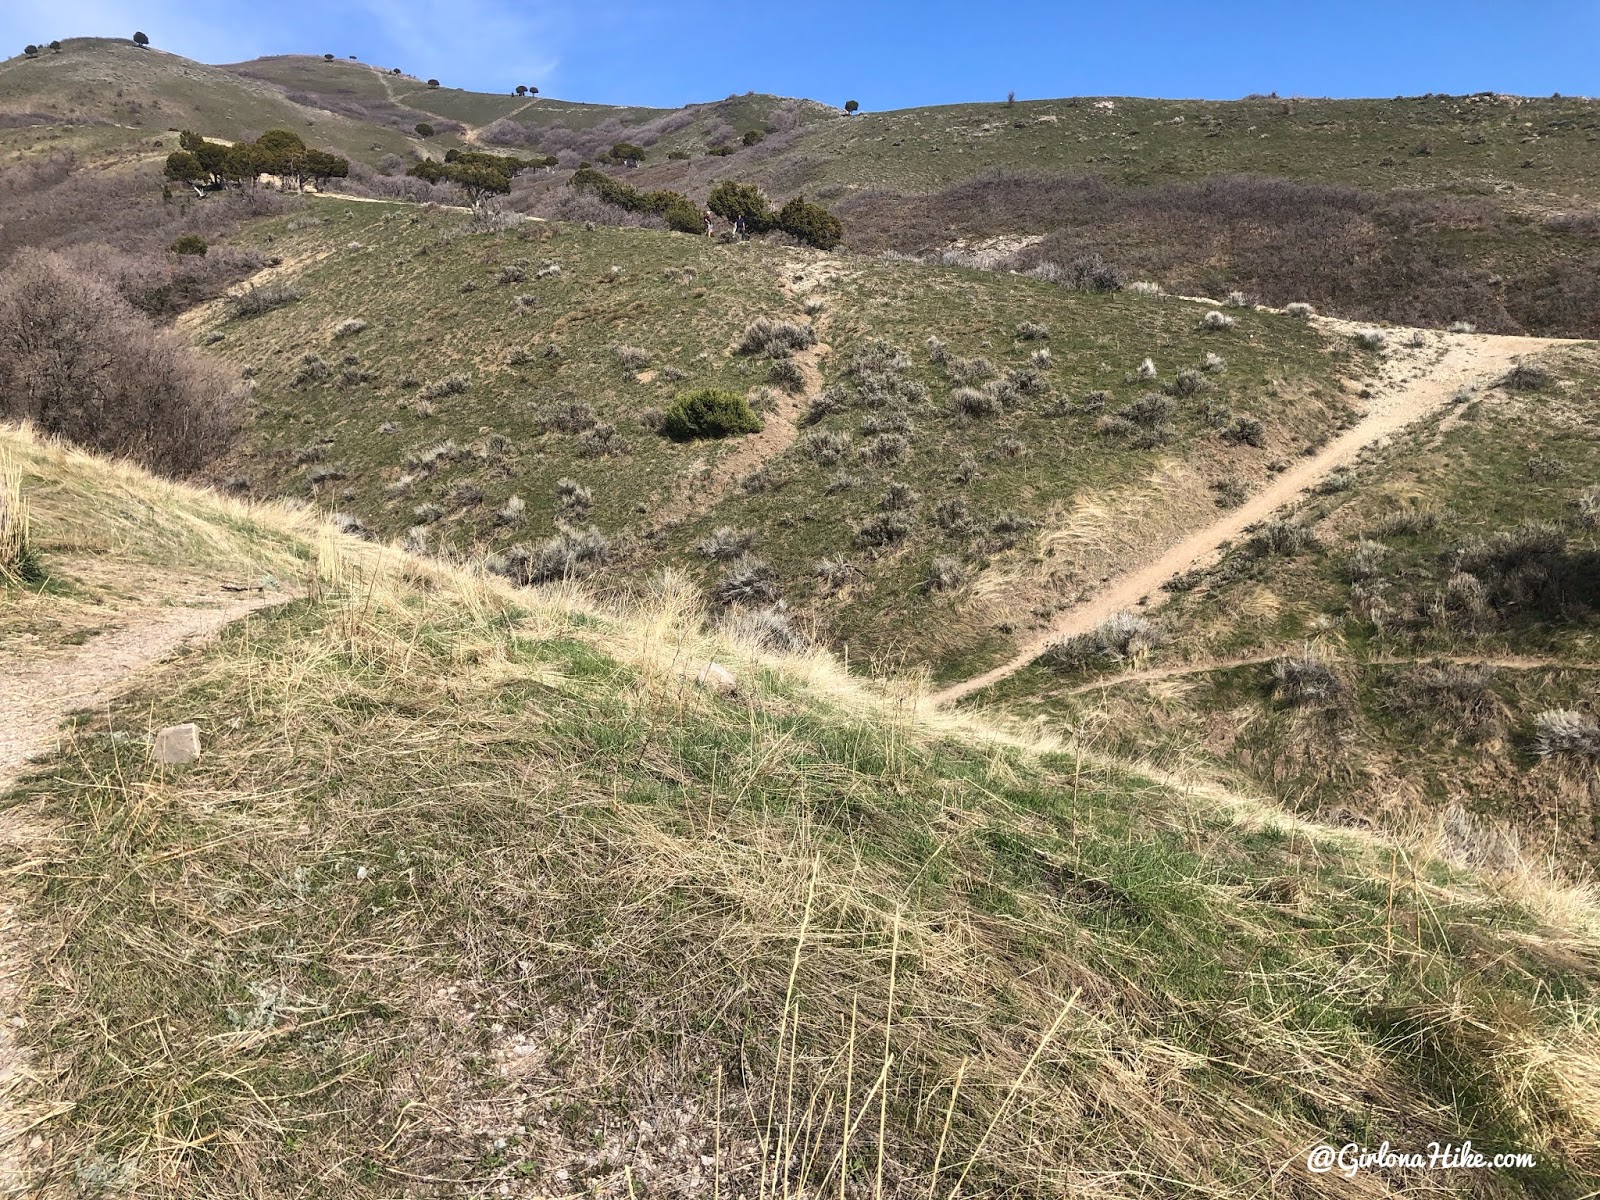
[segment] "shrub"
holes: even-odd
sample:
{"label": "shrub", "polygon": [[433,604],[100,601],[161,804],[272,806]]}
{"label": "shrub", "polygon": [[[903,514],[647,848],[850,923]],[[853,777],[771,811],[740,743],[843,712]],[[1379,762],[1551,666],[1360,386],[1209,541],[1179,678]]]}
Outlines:
{"label": "shrub", "polygon": [[947,555],[940,555],[933,560],[921,584],[922,591],[928,594],[955,590],[965,585],[969,577],[967,570],[957,559]]}
{"label": "shrub", "polygon": [[1173,402],[1169,397],[1153,392],[1144,394],[1135,400],[1115,411],[1115,416],[1142,428],[1158,428],[1170,419],[1175,407]]}
{"label": "shrub", "polygon": [[578,436],[578,449],[580,454],[590,458],[619,457],[629,454],[631,448],[625,439],[620,436],[615,426],[609,423],[599,423]]}
{"label": "shrub", "polygon": [[735,531],[731,526],[720,526],[694,546],[695,551],[704,557],[714,560],[730,560],[739,558],[747,554],[755,539],[755,532],[751,530]]}
{"label": "shrub", "polygon": [[1046,340],[1050,338],[1050,327],[1044,324],[1029,322],[1020,322],[1016,328],[1016,338],[1021,341]]}
{"label": "shrub", "polygon": [[1255,448],[1264,448],[1266,438],[1264,425],[1259,419],[1248,416],[1239,416],[1220,432],[1219,437],[1228,444],[1245,445]]}
{"label": "shrub", "polygon": [[746,230],[753,234],[766,232],[774,227],[774,219],[765,196],[755,185],[740,183],[733,180],[721,180],[710,190],[706,206],[709,211],[731,223],[743,217]]}
{"label": "shrub", "polygon": [[843,240],[843,226],[839,219],[823,207],[808,201],[802,196],[796,196],[782,207],[776,217],[776,228],[806,244],[825,251],[832,251]]}
{"label": "shrub", "polygon": [[242,396],[231,373],[199,355],[176,334],[159,329],[105,283],[79,274],[56,254],[26,250],[13,257],[0,281],[0,419],[32,422],[44,433],[61,437],[101,453],[130,457],[162,475],[186,475],[199,469],[233,443],[241,424]]}
{"label": "shrub", "polygon": [[859,573],[859,569],[847,558],[842,555],[837,555],[833,557],[817,560],[813,567],[813,574],[821,581],[828,592],[835,592],[848,583],[852,574]]}
{"label": "shrub", "polygon": [[1449,332],[1455,334],[1473,334],[1477,332],[1477,327],[1474,323],[1466,321],[1457,321],[1451,323],[1448,327]]}
{"label": "shrub", "polygon": [[585,403],[573,400],[560,402],[542,407],[535,411],[533,418],[534,425],[541,432],[581,433],[595,426],[599,422],[591,407]]}
{"label": "shrub", "polygon": [[744,331],[736,350],[740,355],[764,354],[774,358],[783,358],[793,351],[808,349],[817,341],[812,325],[761,317],[751,322]]}
{"label": "shrub", "polygon": [[1399,690],[1397,706],[1417,713],[1435,723],[1446,723],[1474,741],[1483,741],[1499,732],[1504,714],[1504,707],[1493,687],[1495,673],[1493,668],[1440,662],[1422,668],[1405,679]]}
{"label": "shrub", "polygon": [[1303,302],[1294,302],[1285,306],[1284,314],[1297,319],[1308,319],[1314,315],[1314,308],[1311,304]]}
{"label": "shrub", "polygon": [[1234,290],[1229,292],[1225,300],[1225,305],[1229,307],[1250,307],[1250,302],[1247,296],[1241,291]]}
{"label": "shrub", "polygon": [[674,440],[683,441],[705,438],[717,438],[759,432],[763,425],[743,397],[731,391],[706,388],[682,394],[675,399],[666,411],[663,423],[663,433]]}
{"label": "shrub", "polygon": [[1600,527],[1600,485],[1590,485],[1573,501],[1578,511],[1577,522],[1583,528],[1592,529]]}
{"label": "shrub", "polygon": [[860,447],[859,456],[866,463],[874,466],[897,465],[909,457],[911,452],[910,441],[902,434],[886,433],[871,439]]}
{"label": "shrub", "polygon": [[1439,511],[1428,509],[1404,508],[1381,519],[1374,531],[1376,536],[1385,537],[1411,536],[1436,530],[1443,523]]}
{"label": "shrub", "polygon": [[504,505],[494,513],[496,523],[505,526],[519,526],[524,522],[526,513],[526,504],[518,495],[511,495]]}
{"label": "shrub", "polygon": [[1144,380],[1151,380],[1157,377],[1157,369],[1151,358],[1147,357],[1138,366],[1135,373],[1138,378]]}
{"label": "shrub", "polygon": [[469,389],[471,382],[470,376],[463,374],[456,374],[425,384],[417,395],[424,401],[433,401],[449,396],[464,393]]}
{"label": "shrub", "polygon": [[[426,122],[419,122],[413,127],[418,136],[424,138],[429,138],[434,136],[435,130],[431,124]],[[436,81],[432,81],[429,86],[437,86]]]}
{"label": "shrub", "polygon": [[593,501],[590,490],[571,478],[561,478],[554,487],[558,518],[565,522],[574,522],[587,516],[591,510]]}
{"label": "shrub", "polygon": [[1004,412],[1004,406],[999,396],[990,389],[976,389],[962,386],[951,393],[952,410],[960,417],[977,418],[997,416]]}
{"label": "shrub", "polygon": [[976,527],[965,499],[959,496],[945,499],[939,502],[934,508],[934,521],[945,532],[960,535],[972,533]]}
{"label": "shrub", "polygon": [[1310,530],[1289,520],[1274,518],[1255,527],[1246,543],[1247,551],[1256,556],[1293,556],[1304,552],[1316,546],[1315,538]]}
{"label": "shrub", "polygon": [[619,345],[612,348],[615,358],[624,371],[631,372],[638,372],[648,367],[652,360],[652,355],[649,350],[639,347],[624,345]]}
{"label": "shrub", "polygon": [[1080,670],[1095,664],[1098,660],[1121,661],[1140,657],[1161,644],[1161,635],[1147,618],[1130,612],[1121,612],[1107,619],[1091,630],[1065,638],[1050,645],[1040,657],[1045,666],[1058,670]]}
{"label": "shrub", "polygon": [[367,326],[367,321],[357,318],[351,318],[342,321],[333,328],[332,337],[336,340],[347,338],[363,331]]}
{"label": "shrub", "polygon": [[799,364],[790,359],[784,358],[773,361],[769,371],[769,381],[786,392],[793,393],[804,391],[806,378]]}
{"label": "shrub", "polygon": [[995,368],[986,358],[980,357],[948,359],[945,366],[950,377],[960,384],[971,385],[992,378],[996,373]]}
{"label": "shrub", "polygon": [[1215,374],[1225,373],[1227,369],[1227,361],[1220,356],[1212,352],[1207,352],[1204,357],[1203,364],[1203,370],[1208,373]]}
{"label": "shrub", "polygon": [[1384,331],[1372,328],[1359,330],[1352,336],[1357,345],[1365,349],[1375,351],[1383,349],[1387,342],[1387,336]]}
{"label": "shrub", "polygon": [[936,365],[945,363],[948,358],[948,351],[946,343],[934,335],[930,335],[925,339],[924,347],[930,362]]}
{"label": "shrub", "polygon": [[1233,329],[1238,320],[1234,317],[1216,310],[1206,312],[1201,320],[1198,327],[1205,331],[1219,332]]}
{"label": "shrub", "polygon": [[906,511],[914,509],[921,500],[919,494],[908,484],[896,481],[889,484],[885,494],[880,503],[880,509],[884,511]]}
{"label": "shrub", "polygon": [[1283,656],[1274,660],[1271,667],[1271,691],[1274,699],[1296,705],[1333,700],[1343,692],[1343,685],[1331,667],[1325,662],[1311,655]]}
{"label": "shrub", "polygon": [[1381,543],[1363,539],[1358,544],[1355,550],[1346,561],[1347,569],[1352,581],[1364,581],[1373,579],[1381,575],[1383,559],[1388,555],[1388,548]]}
{"label": "shrub", "polygon": [[171,252],[178,255],[195,256],[204,257],[207,253],[208,247],[205,239],[195,234],[186,234],[175,240],[170,247]]}
{"label": "shrub", "polygon": [[1177,395],[1186,397],[1195,395],[1209,389],[1211,385],[1202,372],[1193,368],[1184,368],[1177,373],[1172,386],[1174,391]]}
{"label": "shrub", "polygon": [[1600,759],[1600,724],[1592,715],[1574,710],[1547,710],[1536,715],[1533,720],[1535,753],[1544,758],[1561,757],[1593,760]]}
{"label": "shrub", "polygon": [[537,547],[515,547],[504,555],[490,562],[490,569],[526,586],[581,577],[602,565],[610,558],[612,550],[610,542],[599,530],[591,526],[583,531],[565,529]]}
{"label": "shrub", "polygon": [[769,604],[778,600],[778,582],[776,573],[770,565],[762,560],[747,556],[734,563],[712,588],[713,599],[724,608],[738,605]]}
{"label": "shrub", "polygon": [[837,465],[848,452],[851,444],[850,435],[842,431],[832,430],[818,430],[808,435],[802,442],[802,448],[818,463],[825,466]]}
{"label": "shrub", "polygon": [[1553,377],[1549,371],[1535,364],[1520,362],[1500,380],[1500,386],[1510,391],[1542,391],[1550,385]]}
{"label": "shrub", "polygon": [[497,275],[496,282],[501,285],[524,282],[526,278],[526,269],[519,264],[509,264],[502,267]]}
{"label": "shrub", "polygon": [[230,295],[228,299],[228,314],[230,318],[245,318],[258,316],[301,299],[304,293],[297,287],[287,283],[268,283],[259,285],[251,284],[242,291]]}
{"label": "shrub", "polygon": [[879,512],[856,527],[854,537],[858,545],[868,547],[880,547],[898,543],[911,533],[914,523],[911,517],[901,512]]}
{"label": "shrub", "polygon": [[777,604],[750,610],[739,610],[729,614],[722,623],[722,629],[732,636],[770,651],[782,653],[800,653],[810,648],[810,641],[795,625],[789,611],[780,600]]}
{"label": "shrub", "polygon": [[1164,290],[1160,284],[1152,281],[1140,280],[1127,285],[1127,290],[1140,295],[1159,296],[1164,294]]}
{"label": "shrub", "polygon": [[1033,351],[1030,357],[1030,361],[1036,368],[1047,369],[1052,365],[1053,358],[1051,350],[1047,347],[1042,347]]}

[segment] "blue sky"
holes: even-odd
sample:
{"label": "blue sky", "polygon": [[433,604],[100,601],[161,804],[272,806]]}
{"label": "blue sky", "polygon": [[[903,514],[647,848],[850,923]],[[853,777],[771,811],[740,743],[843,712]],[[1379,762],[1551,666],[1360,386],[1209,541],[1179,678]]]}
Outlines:
{"label": "blue sky", "polygon": [[869,109],[999,98],[1014,89],[1020,98],[1102,94],[1229,98],[1249,93],[1362,96],[1491,90],[1531,94],[1600,95],[1600,0],[1294,3],[1290,0],[1111,0],[1056,3],[928,0],[845,4],[725,3],[688,10],[682,4],[602,0],[281,0],[247,5],[227,0],[8,0],[0,17],[0,45],[15,54],[25,42],[88,34],[127,36],[140,27],[161,47],[213,63],[283,52],[335,53],[468,87],[499,91],[524,82],[569,99],[671,106],[754,89],[839,103],[853,97]]}

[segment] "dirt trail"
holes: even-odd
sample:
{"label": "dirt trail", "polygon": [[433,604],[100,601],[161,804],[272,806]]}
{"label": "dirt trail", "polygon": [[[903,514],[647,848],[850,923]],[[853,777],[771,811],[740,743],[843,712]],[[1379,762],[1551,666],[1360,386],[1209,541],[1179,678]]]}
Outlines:
{"label": "dirt trail", "polygon": [[[160,660],[191,639],[211,633],[258,608],[285,601],[282,593],[260,593],[208,607],[162,609],[134,614],[128,626],[67,653],[0,656],[0,794],[9,789],[24,771],[30,756],[56,749],[62,720],[70,712],[103,704],[141,669]],[[0,878],[0,1198],[29,1195],[25,1172],[30,1155],[43,1147],[33,1143],[35,1128],[55,1113],[28,1105],[21,1097],[33,1079],[29,1062],[16,1039],[23,1020],[17,1010],[21,977],[38,938],[19,924],[18,910],[24,898],[24,880],[57,857],[53,830],[24,804],[0,810],[0,862],[7,866]]]}
{"label": "dirt trail", "polygon": [[[762,415],[763,429],[758,433],[741,437],[734,446],[717,458],[707,473],[696,475],[680,483],[671,498],[661,507],[656,518],[657,529],[700,515],[716,506],[739,481],[788,449],[798,437],[800,419],[812,399],[823,389],[820,361],[831,349],[821,338],[830,323],[830,314],[825,310],[813,318],[813,326],[820,339],[810,348],[792,353],[790,360],[798,367],[805,383],[796,394],[778,390],[779,398],[772,409]],[[832,274],[814,273],[805,266],[786,264],[780,286],[788,296],[814,294],[834,280]]]}
{"label": "dirt trail", "polygon": [[[1234,540],[1248,527],[1262,521],[1339,467],[1349,464],[1362,449],[1447,406],[1455,392],[1463,386],[1481,386],[1503,375],[1519,357],[1572,342],[1496,335],[1447,334],[1419,330],[1436,361],[1420,371],[1416,359],[1401,353],[1400,341],[1413,331],[1388,329],[1391,349],[1364,418],[1309,457],[1301,458],[1240,506],[1167,548],[1143,566],[1114,579],[1090,599],[1058,614],[1046,629],[1031,636],[1010,660],[984,673],[948,687],[928,697],[936,705],[950,704],[1011,676],[1034,661],[1053,642],[1091,629],[1122,610],[1152,611],[1164,600],[1160,585],[1172,577],[1215,558],[1224,543]],[[1358,326],[1353,322],[1317,317],[1318,325],[1336,336],[1349,336]]]}
{"label": "dirt trail", "polygon": [[[1040,693],[1031,699],[1043,700],[1083,694],[1133,683],[1146,683],[1270,663],[1283,655],[1295,653],[1298,647],[1283,647],[1273,652],[1201,662],[1135,670],[1064,688],[1054,689]],[[1571,670],[1600,671],[1600,664],[1523,656],[1481,656],[1437,654],[1421,656],[1390,656],[1353,660],[1353,666],[1424,665],[1435,663],[1447,663],[1462,666],[1512,670]]]}

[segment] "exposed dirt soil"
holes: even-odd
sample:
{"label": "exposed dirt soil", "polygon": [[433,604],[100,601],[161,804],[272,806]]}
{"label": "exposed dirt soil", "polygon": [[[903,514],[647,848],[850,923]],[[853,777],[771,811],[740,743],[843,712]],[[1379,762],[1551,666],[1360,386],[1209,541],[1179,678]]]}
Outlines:
{"label": "exposed dirt soil", "polygon": [[[1215,559],[1222,547],[1352,460],[1364,447],[1392,436],[1409,425],[1447,406],[1460,387],[1485,385],[1502,376],[1520,357],[1567,343],[1562,340],[1418,331],[1427,346],[1422,362],[1397,350],[1410,331],[1387,329],[1391,350],[1364,417],[1315,453],[1296,462],[1240,506],[1165,548],[1144,564],[1115,578],[1091,598],[1058,614],[1047,628],[1034,634],[1011,659],[997,667],[936,692],[929,698],[936,706],[955,702],[1006,678],[1030,664],[1058,640],[1090,629],[1125,609],[1154,610],[1165,598],[1159,586],[1169,578]],[[1355,323],[1318,317],[1319,326],[1335,337],[1350,337],[1358,327]]]}

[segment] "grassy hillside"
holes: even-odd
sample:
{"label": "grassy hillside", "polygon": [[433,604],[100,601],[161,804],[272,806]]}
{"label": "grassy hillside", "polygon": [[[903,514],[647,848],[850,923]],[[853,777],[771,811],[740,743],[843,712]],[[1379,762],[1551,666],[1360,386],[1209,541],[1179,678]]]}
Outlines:
{"label": "grassy hillside", "polygon": [[[1566,709],[1591,724],[1600,656],[1600,583],[1594,479],[1600,478],[1600,447],[1592,428],[1600,406],[1600,363],[1591,347],[1551,355],[1515,384],[1465,396],[1442,421],[1426,422],[1307,500],[1293,519],[1307,536],[1285,556],[1244,544],[1187,585],[1157,617],[1156,647],[1133,661],[1098,659],[1066,671],[1039,664],[988,697],[1092,738],[1095,744],[1169,765],[1205,764],[1221,776],[1266,789],[1302,811],[1401,825],[1459,808],[1521,831],[1528,853],[1550,853],[1570,863],[1593,862],[1600,842],[1591,745],[1541,742],[1542,714]],[[1279,662],[1311,662],[1317,690],[1311,695],[1284,678]],[[1473,848],[1491,862],[1508,852],[1502,838],[1488,838]]]}
{"label": "grassy hillside", "polygon": [[[1200,329],[1206,306],[1148,295],[1075,293],[1037,279],[832,257],[760,243],[729,245],[655,231],[526,222],[498,232],[476,232],[468,215],[321,201],[315,223],[296,218],[255,226],[258,248],[282,255],[303,297],[259,317],[237,318],[223,305],[198,315],[190,328],[214,351],[252,374],[254,414],[246,451],[225,471],[260,494],[295,493],[338,508],[386,538],[405,535],[439,553],[504,554],[554,536],[561,479],[587,487],[593,499],[569,524],[596,526],[613,544],[602,580],[674,564],[712,589],[748,555],[770,569],[754,600],[785,599],[822,637],[850,653],[955,673],[1004,655],[1014,638],[1163,533],[1210,519],[1219,487],[1249,489],[1349,418],[1341,374],[1363,372],[1365,354],[1291,318],[1239,308],[1223,332]],[[768,427],[756,438],[675,444],[657,433],[660,415],[678,393],[704,385],[747,393]],[[813,326],[821,345],[789,360],[738,351],[746,325],[763,317]],[[1142,403],[1136,425],[1114,414]],[[336,337],[343,321],[366,325]],[[1136,374],[1149,356],[1155,377]]]}
{"label": "grassy hillside", "polygon": [[1600,198],[1600,162],[1593,149],[1600,136],[1600,101],[1581,99],[1438,95],[1429,97],[1347,100],[1266,98],[1230,101],[1083,98],[955,105],[864,114],[820,126],[788,151],[808,165],[789,182],[826,196],[845,188],[876,187],[907,191],[931,190],[994,169],[1102,174],[1115,181],[1143,184],[1233,172],[1358,185],[1371,188],[1438,188],[1472,194],[1511,190],[1526,204],[1563,205]]}
{"label": "grassy hillside", "polygon": [[368,162],[387,152],[407,152],[410,142],[399,130],[291,101],[280,88],[152,48],[141,49],[122,39],[66,39],[59,54],[48,50],[33,59],[18,55],[0,62],[0,110],[19,122],[13,127],[0,127],[0,153],[69,147],[90,155],[129,150],[152,152],[158,140],[175,149],[169,130],[192,128],[214,138],[233,140],[257,136],[268,128],[281,127],[298,131],[307,141]]}
{"label": "grassy hillside", "polygon": [[[1178,1195],[1193,1191],[1377,1195],[1409,1177],[1306,1175],[1306,1148],[1322,1141],[1458,1142],[1534,1153],[1534,1168],[1427,1176],[1427,1184],[1470,1196],[1578,1196],[1598,1168],[1593,898],[1455,867],[1411,849],[1291,820],[1218,794],[1160,786],[1118,767],[916,710],[813,656],[772,656],[703,631],[693,605],[669,579],[642,608],[609,612],[562,590],[531,593],[317,532],[307,517],[186,492],[6,433],[3,445],[20,462],[42,564],[66,586],[90,586],[105,560],[72,560],[88,495],[104,529],[143,526],[167,544],[178,511],[191,566],[237,566],[237,545],[294,546],[303,595],[150,677],[108,711],[79,716],[72,745],[6,800],[53,826],[48,855],[3,865],[33,888],[22,920],[40,933],[26,968],[21,1035],[35,1062],[37,1102],[58,1104],[29,1160],[47,1194],[110,1188],[139,1195],[690,1194],[796,1188],[878,1195]],[[144,758],[146,732],[176,719],[201,722],[207,751],[192,767],[161,770]],[[732,666],[739,690],[723,696],[693,682],[710,658]]]}

